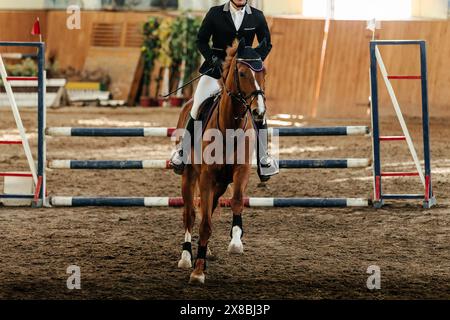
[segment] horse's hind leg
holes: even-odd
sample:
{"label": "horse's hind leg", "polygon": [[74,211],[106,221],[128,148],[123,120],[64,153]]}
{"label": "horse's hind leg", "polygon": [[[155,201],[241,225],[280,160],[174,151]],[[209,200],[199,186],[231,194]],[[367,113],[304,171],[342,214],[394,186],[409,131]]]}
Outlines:
{"label": "horse's hind leg", "polygon": [[200,237],[198,247],[197,259],[195,261],[195,267],[190,276],[190,283],[198,283],[203,284],[205,280],[204,270],[206,269],[206,263],[207,247],[209,239],[212,233],[212,211],[214,199],[214,192],[215,180],[209,175],[202,172],[200,179],[200,186],[201,216],[202,220],[201,220],[199,233]]}
{"label": "horse's hind leg", "polygon": [[185,171],[182,178],[182,196],[184,201],[183,220],[184,229],[185,233],[185,237],[183,245],[181,258],[178,263],[178,268],[184,268],[188,269],[192,267],[192,256],[193,258],[191,239],[192,231],[194,224],[195,220],[195,216],[194,197],[196,182],[196,177],[195,170],[191,167],[186,167]]}
{"label": "horse's hind leg", "polygon": [[233,219],[231,233],[230,231],[231,240],[228,247],[228,252],[236,254],[242,254],[244,249],[241,239],[243,232],[242,218],[242,214],[244,207],[244,192],[248,183],[249,173],[247,168],[243,167],[235,172],[233,176],[233,196],[231,200],[231,207],[233,214]]}
{"label": "horse's hind leg", "polygon": [[228,185],[226,184],[218,184],[215,186],[214,195],[213,206],[212,210],[213,214],[215,210],[219,205],[219,200],[226,191],[228,187]]}

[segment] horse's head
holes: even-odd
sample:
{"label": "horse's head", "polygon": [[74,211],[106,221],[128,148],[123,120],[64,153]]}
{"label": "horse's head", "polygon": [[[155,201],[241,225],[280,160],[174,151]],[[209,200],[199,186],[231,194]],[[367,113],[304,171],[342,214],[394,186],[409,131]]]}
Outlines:
{"label": "horse's head", "polygon": [[[264,67],[263,62],[260,56],[254,48],[247,46],[243,38],[239,43],[235,42],[234,46],[227,50],[227,57],[224,66],[224,71],[223,76],[227,93],[235,102],[239,106],[240,112],[242,118],[249,109],[259,116],[263,116],[266,110],[265,101],[265,79],[266,71]],[[267,45],[264,39],[259,45],[258,49]]]}

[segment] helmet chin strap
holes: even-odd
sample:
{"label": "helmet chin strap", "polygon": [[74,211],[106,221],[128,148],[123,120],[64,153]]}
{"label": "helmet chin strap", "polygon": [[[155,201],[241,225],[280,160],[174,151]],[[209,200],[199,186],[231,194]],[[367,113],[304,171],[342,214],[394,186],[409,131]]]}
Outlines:
{"label": "helmet chin strap", "polygon": [[230,0],[237,8],[242,8],[246,6],[248,2],[247,0],[244,5],[238,5],[234,2],[236,1]]}

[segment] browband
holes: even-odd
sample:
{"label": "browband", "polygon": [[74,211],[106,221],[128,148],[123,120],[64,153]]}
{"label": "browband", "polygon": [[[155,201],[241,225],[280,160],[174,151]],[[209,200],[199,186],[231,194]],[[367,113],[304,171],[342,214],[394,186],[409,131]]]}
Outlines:
{"label": "browband", "polygon": [[[250,68],[252,70],[256,72],[260,72],[264,70],[264,65],[263,67],[262,60],[260,59],[244,59],[238,58],[237,61],[244,64]],[[261,67],[259,68],[254,67],[251,63],[256,61],[257,62],[261,62]]]}

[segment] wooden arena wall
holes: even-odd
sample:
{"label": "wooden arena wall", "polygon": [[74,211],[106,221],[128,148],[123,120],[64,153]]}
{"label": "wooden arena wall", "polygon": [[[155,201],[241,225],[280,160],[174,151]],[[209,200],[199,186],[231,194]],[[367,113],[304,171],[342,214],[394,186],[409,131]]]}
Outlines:
{"label": "wooden arena wall", "polygon": [[[40,18],[42,31],[46,33],[46,29],[48,22],[47,18],[48,14],[45,10],[40,11],[34,10],[32,11],[0,11],[0,41],[37,41],[39,37],[31,36],[31,30],[34,22],[37,17]],[[0,52],[17,52],[17,48],[3,48]],[[33,52],[33,48],[28,50],[22,48],[21,52],[28,53]]]}
{"label": "wooden arena wall", "polygon": [[[318,117],[366,117],[370,93],[369,80],[369,41],[372,35],[366,29],[366,21],[331,21],[324,63],[320,94],[317,105],[315,100],[324,32],[325,20],[292,19],[283,17],[269,17],[269,22],[273,37],[273,50],[266,63],[268,71],[267,84],[267,93],[271,113],[286,113],[310,116],[316,105]],[[83,67],[89,47],[92,43],[92,32],[94,25],[99,23],[114,24],[123,24],[126,28],[137,27],[151,15],[170,16],[176,13],[146,12],[82,12],[80,30],[67,30],[66,25],[67,13],[62,11],[2,11],[0,15],[0,40],[29,41],[36,38],[30,35],[31,24],[36,16],[40,16],[49,54],[56,54],[60,66],[64,68],[71,66],[79,70]],[[450,20],[433,21],[395,21],[382,23],[382,30],[378,31],[377,39],[425,39],[428,44],[429,88],[431,112],[432,116],[450,116],[450,78],[448,70],[450,70]],[[419,51],[413,47],[393,47],[380,50],[390,75],[419,75]],[[416,80],[396,80],[393,85],[405,115],[418,116],[420,112],[420,82]],[[381,115],[393,113],[384,85],[380,81]],[[126,46],[128,41],[124,38],[117,42],[119,46]]]}

